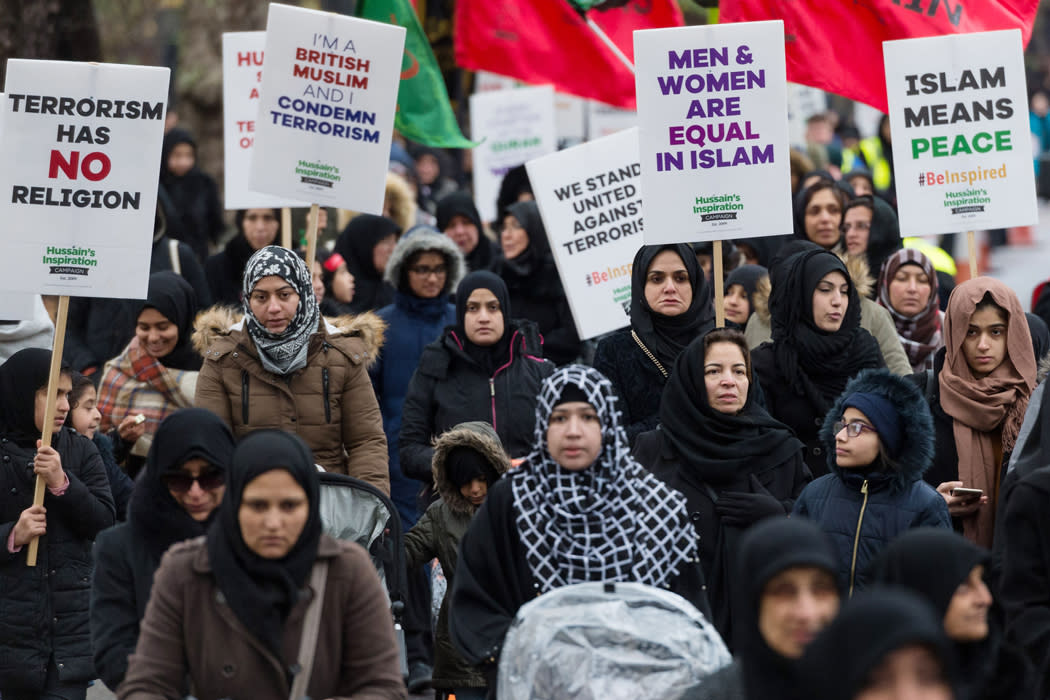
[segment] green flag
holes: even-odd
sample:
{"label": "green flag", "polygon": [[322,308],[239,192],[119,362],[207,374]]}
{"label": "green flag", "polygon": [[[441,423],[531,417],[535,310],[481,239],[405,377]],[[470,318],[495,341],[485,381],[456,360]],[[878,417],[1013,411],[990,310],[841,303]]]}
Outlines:
{"label": "green flag", "polygon": [[431,49],[409,0],[358,0],[358,14],[361,18],[403,26],[407,31],[395,120],[395,127],[408,139],[427,146],[447,148],[471,148],[477,145],[463,136],[453,113],[443,78]]}

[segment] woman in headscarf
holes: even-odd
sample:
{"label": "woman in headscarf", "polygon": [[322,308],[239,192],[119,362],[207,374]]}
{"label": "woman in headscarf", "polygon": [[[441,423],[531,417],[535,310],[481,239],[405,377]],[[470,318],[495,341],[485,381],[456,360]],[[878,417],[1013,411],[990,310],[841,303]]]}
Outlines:
{"label": "woman in headscarf", "polygon": [[[912,378],[924,390],[934,418],[935,442],[935,461],[924,477],[945,498],[956,527],[970,540],[983,547],[991,549],[1003,465],[1008,464],[1032,392],[1036,384],[1036,361],[1026,319],[1017,296],[1005,283],[988,277],[978,277],[959,284],[952,292],[944,318],[944,348],[937,353],[933,369]],[[958,487],[980,492],[952,493]]]}
{"label": "woman in headscarf", "polygon": [[764,284],[768,288],[768,269],[759,265],[743,265],[730,272],[725,283],[724,309],[726,321],[736,324],[742,330],[746,328],[748,321],[755,310],[754,295],[760,285]]}
{"label": "woman in headscarf", "polygon": [[405,393],[400,434],[400,468],[406,476],[429,483],[433,453],[432,439],[460,423],[471,421],[486,421],[494,427],[507,453],[513,458],[521,458],[531,451],[536,403],[542,381],[554,371],[553,365],[543,359],[543,348],[535,323],[514,319],[507,289],[502,280],[493,273],[482,271],[468,274],[456,288],[456,324],[445,329],[440,337],[425,348]]}
{"label": "woman in headscarf", "polygon": [[520,606],[539,595],[566,585],[584,582],[632,582],[671,589],[708,614],[701,570],[698,565],[696,536],[689,526],[685,498],[648,472],[632,458],[619,418],[618,400],[610,382],[594,369],[578,365],[562,367],[544,381],[536,410],[533,452],[489,491],[486,500],[461,541],[450,613],[450,632],[453,642],[468,661],[480,665],[487,676],[493,675],[505,635]]}
{"label": "woman in headscarf", "polygon": [[436,227],[446,235],[457,245],[464,256],[468,272],[484,270],[492,270],[497,266],[500,252],[499,246],[485,235],[482,222],[471,194],[466,191],[457,191],[447,195],[437,203]]}
{"label": "woman in headscarf", "polygon": [[[137,644],[117,696],[123,700],[194,695],[204,700],[235,697],[284,699],[350,697],[403,699],[405,695],[387,599],[368,553],[358,545],[323,536],[319,502],[320,482],[309,447],[294,434],[267,429],[244,438],[233,451],[225,499],[208,534],[175,547],[165,555],[157,572]],[[321,613],[313,631],[309,619],[314,608]],[[313,663],[303,663],[311,646]]]}
{"label": "woman in headscarf", "polygon": [[[49,697],[84,698],[88,682],[95,678],[88,635],[92,542],[98,533],[114,523],[114,506],[104,465],[91,441],[62,425],[69,410],[70,374],[61,372],[54,388],[54,413],[50,445],[40,445],[47,401],[51,352],[43,349],[22,349],[0,366],[0,552],[0,589],[3,599],[3,613],[0,617],[0,694],[6,699]],[[25,548],[35,538],[40,537],[36,565],[27,567]],[[45,486],[43,505],[33,505],[36,478],[41,478]]]}
{"label": "woman in headscarf", "polygon": [[236,234],[227,242],[222,250],[206,259],[204,266],[212,303],[239,308],[244,300],[241,298],[243,273],[248,260],[256,251],[279,242],[281,216],[280,209],[259,208],[236,211],[235,218]]}
{"label": "woman in headscarf", "polygon": [[374,361],[382,334],[382,323],[371,314],[349,319],[345,326],[336,327],[321,318],[306,263],[291,250],[270,245],[257,252],[248,262],[243,279],[244,317],[238,320],[217,314],[200,317],[195,342],[206,358],[197,383],[195,404],[216,413],[239,438],[261,428],[285,429],[302,437],[313,451],[316,462],[327,470],[356,476],[389,493],[385,440],[380,412],[366,368]]}
{"label": "woman in headscarf", "polygon": [[843,213],[850,197],[844,188],[832,180],[820,177],[801,191],[795,198],[794,207],[795,238],[808,240],[827,250],[841,249],[842,233],[841,228]]}
{"label": "woman in headscarf", "polygon": [[223,213],[215,180],[197,166],[197,145],[189,132],[179,128],[173,128],[164,135],[162,150],[160,184],[164,188],[171,205],[167,215],[168,235],[172,238],[190,244],[201,263],[208,257],[210,244],[214,244],[224,229]]}
{"label": "woman in headscarf", "polygon": [[500,213],[503,226],[500,239],[503,256],[497,272],[507,286],[510,302],[518,318],[528,319],[536,324],[542,337],[545,356],[558,366],[574,361],[580,353],[580,341],[575,324],[553,257],[538,206],[535,201],[521,201],[510,205]]}
{"label": "woman in headscarf", "polygon": [[923,253],[916,249],[904,248],[890,255],[882,266],[878,283],[878,303],[888,310],[893,319],[897,334],[914,371],[919,372],[932,368],[935,354],[945,344],[942,330],[943,314],[939,309],[938,279],[932,263]]}
{"label": "woman in headscarf", "polygon": [[885,261],[892,253],[901,249],[902,243],[897,215],[891,206],[881,198],[868,196],[860,196],[851,200],[845,207],[842,223],[843,244],[849,256],[864,259],[873,273],[881,270]]}
{"label": "woman in headscarf", "polygon": [[802,458],[802,443],[782,424],[772,418],[756,401],[757,386],[752,377],[748,348],[741,332],[718,328],[692,342],[679,356],[661,399],[659,429],[639,435],[633,456],[654,474],[686,497],[691,519],[699,537],[701,558],[715,625],[724,639],[733,639],[732,622],[740,611],[739,592],[735,579],[739,535],[763,518],[787,514],[810,477]]}
{"label": "woman in headscarf", "polygon": [[942,618],[945,631],[955,649],[959,665],[961,696],[975,700],[997,700],[1001,698],[1035,698],[1031,664],[1013,645],[1005,640],[999,616],[991,613],[995,602],[986,582],[991,560],[990,553],[949,530],[923,528],[903,534],[888,546],[874,564],[872,574],[876,582],[910,589],[925,599]]}
{"label": "woman in headscarf", "polygon": [[817,433],[827,411],[845,387],[847,381],[862,369],[884,366],[878,344],[871,335],[860,327],[860,298],[843,262],[835,255],[824,250],[808,249],[789,257],[771,271],[770,306],[773,342],[764,343],[752,351],[752,366],[763,390],[769,413],[794,431],[795,435],[806,444],[805,460],[813,477],[827,473],[827,462]]}
{"label": "woman in headscarf", "polygon": [[596,369],[608,378],[620,398],[623,424],[629,442],[633,445],[638,435],[657,426],[660,407],[660,394],[679,355],[688,344],[714,327],[714,311],[711,300],[711,290],[690,246],[682,243],[658,246],[642,246],[635,255],[632,270],[631,326],[609,335],[598,343],[593,364]]}
{"label": "woman in headscarf", "polygon": [[354,295],[347,308],[353,313],[379,309],[391,303],[394,297],[394,288],[384,280],[384,272],[402,229],[394,220],[385,217],[361,213],[349,222],[337,240],[333,250],[343,258],[354,281]]}
{"label": "woman in headscarf", "polygon": [[198,311],[195,293],[186,280],[172,272],[159,272],[150,276],[147,298],[136,319],[135,335],[121,354],[106,363],[99,388],[97,405],[102,417],[99,429],[113,438],[116,460],[125,463],[128,474],[134,478],[144,461],[154,434],[162,420],[176,410],[192,406],[201,359],[191,342],[194,319]]}
{"label": "woman in headscarf", "polygon": [[156,571],[165,552],[176,543],[203,536],[214,519],[223,497],[234,441],[229,429],[217,416],[204,409],[188,408],[173,413],[161,423],[149,452],[145,468],[133,489],[127,521],[99,534],[94,546],[95,574],[92,585],[91,626],[94,663],[99,676],[110,689],[116,689],[125,676],[129,656],[134,650]]}

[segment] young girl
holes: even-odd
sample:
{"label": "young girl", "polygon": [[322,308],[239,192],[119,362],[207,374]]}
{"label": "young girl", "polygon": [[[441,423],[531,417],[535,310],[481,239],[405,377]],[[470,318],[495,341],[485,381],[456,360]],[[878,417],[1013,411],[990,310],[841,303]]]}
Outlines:
{"label": "young girl", "polygon": [[117,463],[114,454],[112,441],[109,437],[98,430],[101,420],[101,414],[97,407],[97,391],[91,379],[76,372],[71,372],[72,388],[68,396],[70,407],[65,424],[94,443],[103,461],[114,500],[117,520],[123,521],[133,486],[133,482]]}

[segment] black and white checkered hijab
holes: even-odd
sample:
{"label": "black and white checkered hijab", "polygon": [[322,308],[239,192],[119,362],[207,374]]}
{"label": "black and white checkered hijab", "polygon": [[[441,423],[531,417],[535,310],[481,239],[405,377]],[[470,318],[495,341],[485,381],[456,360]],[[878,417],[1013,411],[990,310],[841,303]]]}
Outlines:
{"label": "black and white checkered hijab", "polygon": [[[696,559],[697,545],[683,496],[649,473],[632,458],[611,383],[599,371],[580,365],[562,367],[544,381],[538,401],[534,450],[511,475],[517,518],[517,526],[531,571],[542,592],[578,582],[633,582],[659,586],[674,578],[687,560]],[[549,455],[546,436],[551,414],[568,384],[578,386],[597,413],[602,425],[602,449],[596,462],[585,470],[575,472],[564,469]]]}
{"label": "black and white checkered hijab", "polygon": [[[253,254],[246,264],[243,280],[243,306],[245,314],[245,328],[259,350],[260,359],[265,369],[276,374],[284,375],[306,366],[309,337],[319,329],[320,312],[313,290],[310,272],[301,258],[291,250],[278,246],[266,246]],[[299,303],[295,315],[283,332],[277,334],[269,332],[253,313],[250,302],[251,292],[261,279],[268,276],[278,276],[288,282],[299,294]]]}

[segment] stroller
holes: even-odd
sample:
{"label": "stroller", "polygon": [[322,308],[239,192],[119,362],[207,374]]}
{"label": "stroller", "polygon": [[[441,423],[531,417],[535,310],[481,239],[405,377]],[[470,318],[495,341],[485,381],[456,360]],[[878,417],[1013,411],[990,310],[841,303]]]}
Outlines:
{"label": "stroller", "polygon": [[407,661],[402,620],[404,612],[406,569],[400,516],[390,499],[375,487],[365,482],[345,475],[325,472],[321,473],[320,508],[323,531],[334,538],[357,543],[368,551],[388,594],[395,631],[398,641],[403,675],[407,675]]}

